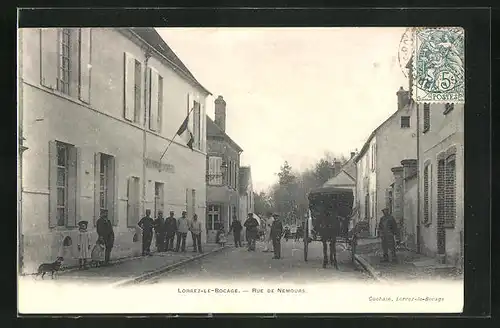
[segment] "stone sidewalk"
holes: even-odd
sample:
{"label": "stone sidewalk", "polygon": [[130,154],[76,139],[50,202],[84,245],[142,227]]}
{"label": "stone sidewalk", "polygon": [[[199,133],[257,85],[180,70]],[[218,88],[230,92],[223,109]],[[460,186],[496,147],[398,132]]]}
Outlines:
{"label": "stone sidewalk", "polygon": [[356,258],[361,265],[373,276],[377,279],[383,281],[389,281],[394,280],[398,281],[405,280],[436,280],[443,279],[448,280],[463,279],[462,272],[454,266],[441,264],[435,259],[406,250],[397,251],[397,255],[398,259],[397,263],[387,262],[381,262],[381,243],[380,239],[370,239],[360,239],[356,252]]}
{"label": "stone sidewalk", "polygon": [[[90,268],[86,270],[71,269],[60,272],[57,279],[64,281],[79,281],[87,283],[91,282],[116,283],[136,278],[174,265],[192,260],[200,256],[200,254],[192,251],[192,247],[188,247],[186,252],[163,252],[161,253],[155,252],[150,256],[128,258],[110,262],[110,265],[97,268]],[[205,244],[203,250],[203,255],[208,255],[222,249],[219,245],[213,244]]]}

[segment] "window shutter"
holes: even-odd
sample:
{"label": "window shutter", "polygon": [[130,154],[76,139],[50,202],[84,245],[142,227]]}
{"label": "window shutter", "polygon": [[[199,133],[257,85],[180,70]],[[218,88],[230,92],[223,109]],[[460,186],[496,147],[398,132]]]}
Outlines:
{"label": "window shutter", "polygon": [[68,177],[68,213],[66,225],[69,227],[76,227],[79,217],[77,210],[77,201],[78,179],[78,172],[77,168],[78,162],[78,151],[76,147],[69,147]]}
{"label": "window shutter", "polygon": [[57,226],[57,143],[54,141],[50,141],[49,144],[49,227],[53,228]]}
{"label": "window shutter", "polygon": [[188,187],[186,190],[186,206],[187,218],[190,219],[192,215],[191,210],[191,205],[190,207],[191,201],[191,195],[192,197],[191,191]]}
{"label": "window shutter", "polygon": [[196,190],[194,189],[192,189],[192,195],[191,199],[192,205],[192,211],[193,217],[195,213],[196,215]]}
{"label": "window shutter", "polygon": [[40,72],[41,84],[46,87],[56,89],[58,66],[58,36],[57,29],[53,28],[41,28],[40,31],[40,57],[41,55]]}
{"label": "window shutter", "polygon": [[149,91],[149,100],[150,98],[149,107],[149,126],[152,131],[157,131],[158,119],[158,103],[159,99],[158,90],[158,82],[159,76],[157,71],[153,68],[149,68],[149,75],[151,79]]}
{"label": "window shutter", "polygon": [[160,132],[162,131],[163,111],[163,77],[159,75],[158,76],[158,103],[157,118],[158,116],[157,123],[157,131]]}
{"label": "window shutter", "polygon": [[134,120],[135,104],[135,60],[129,53],[124,53],[124,118],[127,120],[132,121]]}
{"label": "window shutter", "polygon": [[118,195],[117,162],[116,158],[112,156],[108,156],[108,164],[107,168],[108,170],[107,174],[108,178],[108,185],[109,187],[107,192],[108,200],[107,198],[108,210],[108,216],[113,225],[116,226],[118,222]]}
{"label": "window shutter", "polygon": [[80,28],[80,59],[79,68],[80,72],[79,89],[79,97],[83,102],[90,103],[90,94],[91,60],[91,28]]}
{"label": "window shutter", "polygon": [[[190,93],[188,93],[187,96],[187,110],[186,114],[188,117],[188,123],[187,127],[188,131],[193,131],[191,127],[192,123],[191,111],[192,101],[192,97]],[[185,136],[186,142],[189,141],[190,137],[189,133],[185,133]]]}
{"label": "window shutter", "polygon": [[437,225],[441,227],[444,223],[444,201],[445,195],[444,188],[445,190],[444,183],[444,177],[445,165],[444,160],[439,160],[438,162],[437,181]]}
{"label": "window shutter", "polygon": [[134,187],[134,177],[129,177],[127,183],[127,227],[134,227],[135,225],[135,202]]}
{"label": "window shutter", "polygon": [[94,160],[94,225],[95,225],[100,216],[100,168],[101,154],[99,153],[95,153]]}
{"label": "window shutter", "polygon": [[445,165],[445,222],[446,226],[452,228],[455,226],[456,214],[456,166],[455,155],[451,155],[451,156],[447,158]]}
{"label": "window shutter", "polygon": [[423,129],[424,134],[425,132],[429,131],[430,127],[430,104],[428,103],[424,103],[424,107],[423,112],[424,120],[423,125],[424,123]]}
{"label": "window shutter", "polygon": [[424,223],[429,223],[429,173],[429,165],[426,165],[424,169],[424,178],[423,176],[424,184],[424,217],[423,219]]}

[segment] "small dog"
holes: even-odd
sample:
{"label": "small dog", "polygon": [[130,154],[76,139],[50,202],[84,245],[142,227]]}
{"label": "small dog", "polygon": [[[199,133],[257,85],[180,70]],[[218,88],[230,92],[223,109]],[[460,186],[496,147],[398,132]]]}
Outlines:
{"label": "small dog", "polygon": [[43,279],[45,274],[50,272],[51,274],[52,279],[54,279],[54,274],[56,274],[61,268],[63,261],[63,257],[58,257],[55,262],[51,263],[44,263],[40,265],[37,272],[37,276],[41,275],[42,279]]}

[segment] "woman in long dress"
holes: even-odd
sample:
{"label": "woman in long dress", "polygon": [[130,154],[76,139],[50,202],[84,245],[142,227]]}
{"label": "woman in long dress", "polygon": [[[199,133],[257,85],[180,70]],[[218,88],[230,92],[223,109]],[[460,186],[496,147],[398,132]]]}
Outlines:
{"label": "woman in long dress", "polygon": [[87,221],[81,221],[78,223],[79,227],[79,231],[77,243],[78,248],[79,268],[82,269],[87,269],[87,260],[91,258],[91,237],[90,232],[87,231],[87,227],[88,223]]}

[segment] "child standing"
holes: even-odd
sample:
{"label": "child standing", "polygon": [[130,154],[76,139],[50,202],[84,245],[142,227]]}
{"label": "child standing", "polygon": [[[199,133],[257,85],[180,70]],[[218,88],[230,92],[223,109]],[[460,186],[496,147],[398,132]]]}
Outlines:
{"label": "child standing", "polygon": [[227,242],[226,234],[225,233],[224,228],[225,227],[221,226],[218,232],[218,238],[217,238],[220,245],[220,246],[224,247],[226,242]]}
{"label": "child standing", "polygon": [[87,231],[88,221],[78,221],[79,230],[78,239],[78,243],[79,269],[87,269],[87,261],[91,256],[90,252],[91,246],[91,237],[89,232]]}
{"label": "child standing", "polygon": [[92,250],[91,256],[92,262],[94,262],[96,266],[96,267],[100,267],[103,263],[105,259],[105,245],[104,240],[101,236],[96,242],[96,244]]}

